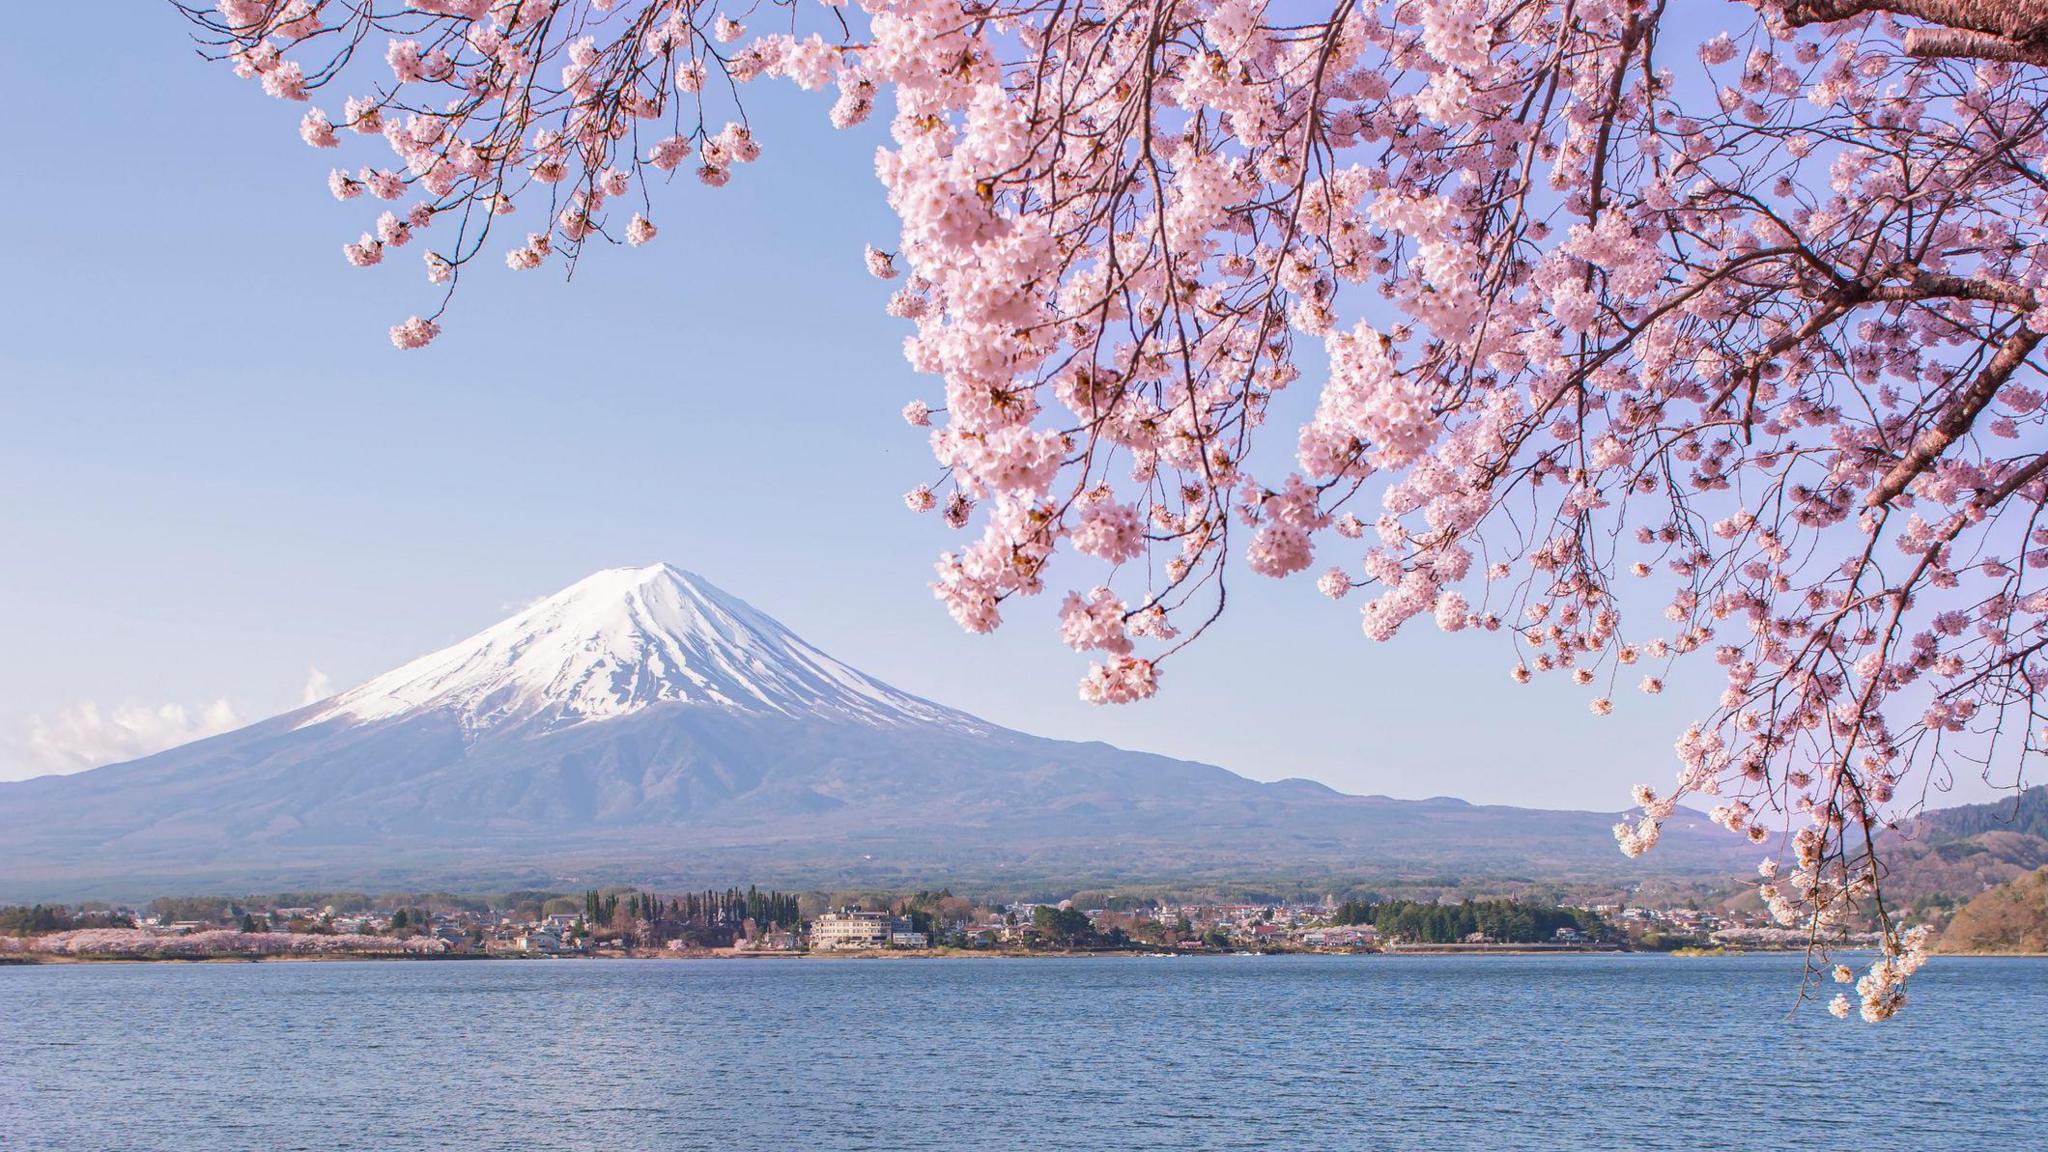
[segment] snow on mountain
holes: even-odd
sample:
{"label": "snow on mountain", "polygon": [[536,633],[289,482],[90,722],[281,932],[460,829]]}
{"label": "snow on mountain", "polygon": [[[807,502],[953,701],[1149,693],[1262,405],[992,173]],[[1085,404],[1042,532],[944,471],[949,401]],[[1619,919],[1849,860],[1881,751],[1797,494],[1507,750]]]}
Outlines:
{"label": "snow on mountain", "polygon": [[691,572],[659,564],[599,571],[494,626],[313,706],[300,729],[340,719],[359,724],[436,711],[453,712],[467,734],[528,723],[545,731],[625,716],[660,703],[698,703],[749,712],[848,719],[874,726],[931,725],[978,733],[988,727],[974,718],[902,692],[828,656],[770,617]]}

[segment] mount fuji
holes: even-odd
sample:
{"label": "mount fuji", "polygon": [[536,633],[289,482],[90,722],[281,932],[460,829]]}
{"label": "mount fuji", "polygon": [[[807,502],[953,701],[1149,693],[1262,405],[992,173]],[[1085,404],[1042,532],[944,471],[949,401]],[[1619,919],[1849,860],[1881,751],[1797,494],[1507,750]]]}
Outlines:
{"label": "mount fuji", "polygon": [[314,706],[296,727],[308,728],[339,719],[355,726],[425,713],[448,714],[471,739],[512,727],[540,734],[633,714],[670,703],[703,705],[756,714],[826,719],[886,728],[932,726],[985,734],[988,724],[901,692],[820,652],[771,618],[692,573],[664,564],[601,571],[478,634]]}
{"label": "mount fuji", "polygon": [[661,565],[601,571],[487,629],[335,696],[249,726],[127,763],[0,785],[0,900],[147,895],[177,891],[338,886],[470,888],[609,882],[835,884],[1016,883],[1465,875],[1622,878],[1631,875],[1726,875],[1747,866],[1753,849],[1682,814],[1643,862],[1622,859],[1607,832],[1613,816],[1344,795],[1307,780],[1260,783],[1214,766],[1018,733],[896,689],[820,651],[765,614],[690,572]]}

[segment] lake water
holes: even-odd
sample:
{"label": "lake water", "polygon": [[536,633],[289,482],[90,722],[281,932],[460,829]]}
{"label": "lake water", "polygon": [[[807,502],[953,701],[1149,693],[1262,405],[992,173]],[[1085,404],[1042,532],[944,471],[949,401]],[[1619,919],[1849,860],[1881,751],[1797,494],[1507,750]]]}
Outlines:
{"label": "lake water", "polygon": [[1884,1027],[1834,1021],[1815,1003],[1790,1016],[1798,957],[1497,956],[671,962],[108,964],[0,968],[0,1148],[58,1152],[334,1149],[1320,1149],[2046,1149],[2048,1138],[2048,960],[1938,958],[1916,978],[1907,1012]]}

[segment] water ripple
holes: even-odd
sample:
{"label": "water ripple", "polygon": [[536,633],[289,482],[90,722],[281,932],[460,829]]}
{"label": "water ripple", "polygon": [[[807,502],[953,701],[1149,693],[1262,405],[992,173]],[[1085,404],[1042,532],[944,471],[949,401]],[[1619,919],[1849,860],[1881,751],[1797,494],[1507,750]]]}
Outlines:
{"label": "water ripple", "polygon": [[1916,979],[1911,1007],[1885,1028],[1836,1023],[1813,1005],[1790,1017],[1797,957],[1574,956],[1129,959],[818,962],[106,964],[0,968],[0,1148],[55,1152],[597,1148],[625,1152],[683,1149],[1269,1149],[1896,1148],[1927,1152],[2048,1147],[2048,960],[1939,959]]}

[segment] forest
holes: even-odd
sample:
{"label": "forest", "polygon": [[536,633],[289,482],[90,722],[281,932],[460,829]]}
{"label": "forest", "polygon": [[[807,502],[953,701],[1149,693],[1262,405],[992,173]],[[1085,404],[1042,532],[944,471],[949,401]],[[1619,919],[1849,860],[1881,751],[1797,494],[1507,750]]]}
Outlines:
{"label": "forest", "polygon": [[1467,900],[1457,904],[1421,903],[1399,899],[1374,902],[1346,901],[1334,913],[1334,923],[1349,925],[1372,925],[1382,940],[1412,943],[1458,943],[1477,935],[1495,943],[1534,943],[1555,940],[1559,929],[1572,929],[1589,939],[1598,939],[1607,929],[1599,915],[1588,911],[1503,900]]}

